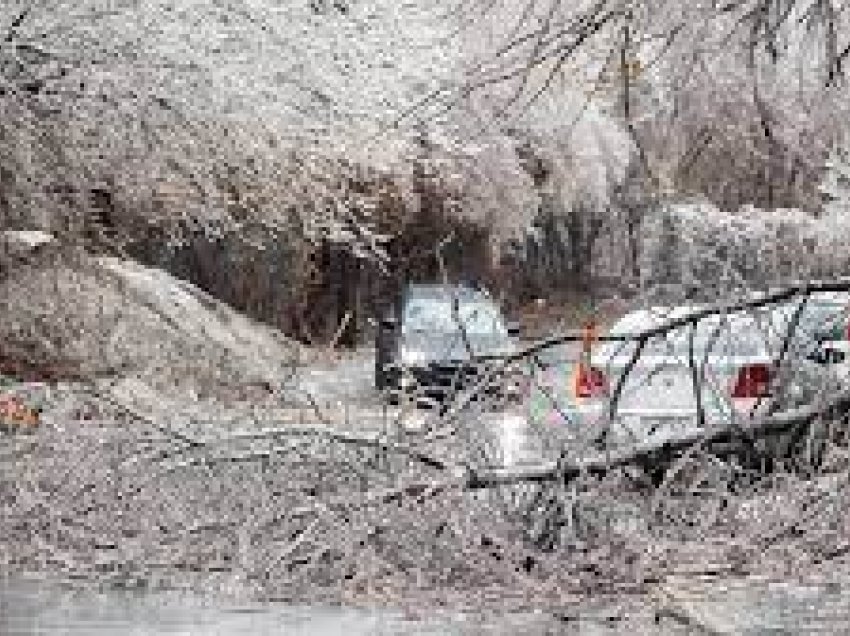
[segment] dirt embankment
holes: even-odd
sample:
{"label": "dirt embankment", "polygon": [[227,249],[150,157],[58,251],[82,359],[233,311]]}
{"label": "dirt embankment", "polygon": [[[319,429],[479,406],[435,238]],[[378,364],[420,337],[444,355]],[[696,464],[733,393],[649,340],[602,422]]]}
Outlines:
{"label": "dirt embankment", "polygon": [[145,267],[131,260],[78,255],[64,258],[31,259],[6,272],[0,283],[0,301],[7,310],[0,324],[0,374],[30,381],[90,380],[100,377],[136,377],[158,387],[186,386],[205,394],[226,386],[249,385],[274,386],[298,357],[300,349],[273,329],[254,322],[195,287],[160,270]]}

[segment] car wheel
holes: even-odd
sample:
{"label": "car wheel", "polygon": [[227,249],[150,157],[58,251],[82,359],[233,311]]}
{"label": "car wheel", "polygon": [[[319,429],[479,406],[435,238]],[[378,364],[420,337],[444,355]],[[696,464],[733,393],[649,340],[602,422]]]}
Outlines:
{"label": "car wheel", "polygon": [[653,481],[659,480],[651,504],[651,516],[659,530],[672,533],[670,536],[681,538],[694,531],[698,532],[712,526],[719,517],[726,503],[726,498],[734,477],[734,469],[728,464],[720,460],[710,452],[698,451],[682,456],[662,474],[658,473]]}

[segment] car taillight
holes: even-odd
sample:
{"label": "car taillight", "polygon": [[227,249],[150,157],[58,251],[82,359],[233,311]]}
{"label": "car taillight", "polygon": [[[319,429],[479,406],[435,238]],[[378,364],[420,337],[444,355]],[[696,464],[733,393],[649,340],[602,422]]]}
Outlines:
{"label": "car taillight", "polygon": [[739,371],[732,395],[733,398],[757,398],[769,396],[771,373],[771,367],[767,364],[753,364],[742,367]]}
{"label": "car taillight", "polygon": [[586,398],[605,397],[608,393],[608,384],[606,376],[601,370],[586,363],[579,363],[576,378],[576,396],[580,398]]}

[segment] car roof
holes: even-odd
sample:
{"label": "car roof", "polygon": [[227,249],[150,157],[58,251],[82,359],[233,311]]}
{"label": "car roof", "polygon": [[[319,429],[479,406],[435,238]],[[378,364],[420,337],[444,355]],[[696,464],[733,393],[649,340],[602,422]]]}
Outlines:
{"label": "car roof", "polygon": [[409,298],[413,297],[420,298],[433,298],[456,297],[466,299],[486,299],[490,297],[486,291],[482,290],[478,290],[465,285],[456,284],[408,284],[405,289],[405,297]]}
{"label": "car roof", "polygon": [[673,307],[656,306],[648,308],[633,310],[622,316],[610,330],[615,333],[626,333],[636,331],[641,331],[655,327],[668,321],[688,315],[700,309],[700,306],[677,306]]}
{"label": "car roof", "polygon": [[814,302],[828,304],[846,305],[850,303],[850,292],[823,291],[825,292],[815,292],[811,294],[809,302]]}

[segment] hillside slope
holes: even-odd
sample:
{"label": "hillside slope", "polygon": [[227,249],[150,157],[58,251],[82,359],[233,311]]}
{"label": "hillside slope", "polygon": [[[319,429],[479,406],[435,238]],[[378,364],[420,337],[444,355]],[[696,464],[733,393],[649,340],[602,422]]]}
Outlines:
{"label": "hillside slope", "polygon": [[255,323],[199,289],[160,270],[145,267],[135,262],[109,257],[79,257],[22,267],[0,282],[0,302],[9,309],[0,324],[0,371],[28,380],[57,379],[93,379],[99,377],[137,377],[154,386],[186,386],[202,393],[214,392],[216,387],[277,382],[298,353],[296,346],[272,328]]}

